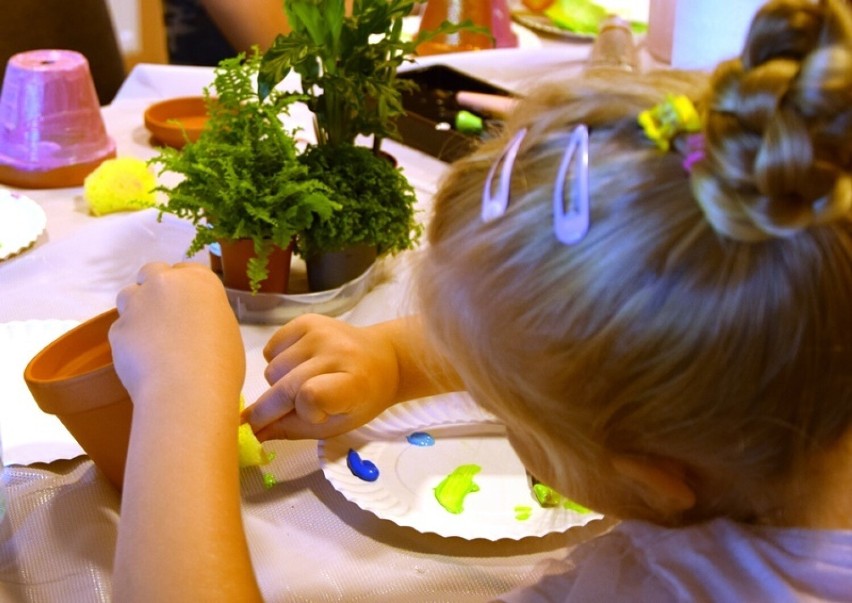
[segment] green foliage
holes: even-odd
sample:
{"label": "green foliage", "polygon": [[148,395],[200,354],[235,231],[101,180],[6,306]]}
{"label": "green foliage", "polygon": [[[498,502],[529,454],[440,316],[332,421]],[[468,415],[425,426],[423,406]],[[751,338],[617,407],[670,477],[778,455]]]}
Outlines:
{"label": "green foliage", "polygon": [[334,146],[354,143],[357,135],[375,136],[376,149],[381,139],[395,134],[394,118],[404,113],[401,92],[414,86],[413,82],[397,79],[397,68],[413,56],[417,45],[440,34],[454,33],[463,29],[478,30],[469,21],[459,24],[444,23],[438,28],[429,32],[422,32],[413,40],[402,39],[403,19],[420,0],[354,0],[352,15],[346,16],[344,0],[283,0],[292,30],[288,35],[279,35],[274,44],[264,55],[258,80],[261,99],[270,93],[293,70],[300,75],[307,104],[317,117],[317,142]]}
{"label": "green foliage", "polygon": [[165,148],[150,162],[161,165],[160,174],[171,171],[182,175],[183,179],[174,187],[159,186],[168,196],[168,202],[161,206],[160,219],[165,212],[189,219],[196,227],[196,234],[187,252],[189,256],[218,240],[252,239],[258,256],[249,264],[249,275],[253,290],[267,275],[267,259],[273,245],[286,248],[298,232],[309,227],[316,217],[328,218],[337,206],[330,198],[328,189],[311,175],[309,171],[299,160],[292,132],[287,130],[280,118],[300,96],[276,91],[261,100],[257,94],[255,80],[262,56],[257,51],[247,59],[242,55],[222,61],[216,69],[213,86],[218,97],[213,97],[210,88],[203,90],[210,119],[199,139],[180,150]]}
{"label": "green foliage", "polygon": [[413,188],[401,172],[386,157],[374,155],[368,148],[351,145],[331,146],[311,146],[300,158],[315,177],[323,181],[333,193],[332,199],[342,207],[330,217],[316,220],[298,239],[298,252],[306,257],[318,252],[340,250],[350,245],[365,244],[376,245],[379,254],[392,253],[412,247],[419,239],[421,228],[414,216],[415,193]]}

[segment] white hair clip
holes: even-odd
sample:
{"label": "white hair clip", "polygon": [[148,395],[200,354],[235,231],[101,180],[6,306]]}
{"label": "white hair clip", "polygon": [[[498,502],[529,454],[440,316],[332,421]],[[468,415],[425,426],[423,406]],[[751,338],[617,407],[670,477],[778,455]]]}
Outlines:
{"label": "white hair clip", "polygon": [[[527,128],[523,128],[514,135],[494,164],[490,168],[483,190],[482,199],[481,219],[487,223],[503,215],[508,207],[512,170],[520,146],[527,132]],[[497,168],[502,163],[496,195],[492,195],[492,184]]]}
{"label": "white hair clip", "polygon": [[[587,126],[582,124],[575,127],[571,133],[554,181],[552,203],[554,235],[562,243],[568,245],[581,241],[589,229],[589,134]],[[483,222],[488,223],[504,215],[508,206],[512,172],[519,149],[527,133],[527,129],[523,128],[514,135],[489,171],[483,190],[481,216]],[[565,197],[565,182],[571,170],[571,180],[570,192],[567,204]],[[492,194],[492,185],[499,166],[500,170],[496,194]]]}
{"label": "white hair clip", "polygon": [[[581,241],[589,229],[589,133],[586,125],[580,124],[572,131],[554,183],[553,198],[553,209],[554,231],[558,240],[567,246]],[[569,169],[573,164],[571,188],[567,206],[565,202],[564,188]]]}

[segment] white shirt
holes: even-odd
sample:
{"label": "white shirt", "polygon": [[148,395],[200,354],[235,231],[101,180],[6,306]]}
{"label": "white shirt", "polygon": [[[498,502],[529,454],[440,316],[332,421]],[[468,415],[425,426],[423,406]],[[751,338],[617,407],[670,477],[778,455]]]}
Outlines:
{"label": "white shirt", "polygon": [[639,521],[625,521],[610,532],[577,546],[563,562],[553,562],[546,575],[536,584],[513,591],[500,600],[509,603],[527,603],[593,601],[665,602],[669,601],[710,602],[852,602],[852,531],[816,530],[751,526],[719,519],[686,528],[670,529]]}

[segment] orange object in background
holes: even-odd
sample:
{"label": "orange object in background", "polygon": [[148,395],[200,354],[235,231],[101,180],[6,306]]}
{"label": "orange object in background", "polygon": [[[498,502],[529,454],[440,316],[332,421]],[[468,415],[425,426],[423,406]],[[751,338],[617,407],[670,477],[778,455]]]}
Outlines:
{"label": "orange object in background", "polygon": [[556,0],[522,0],[522,4],[531,11],[537,13],[543,12],[553,4]]}
{"label": "orange object in background", "polygon": [[439,27],[445,20],[456,24],[470,19],[475,25],[485,27],[491,31],[493,38],[481,33],[465,31],[438,36],[417,46],[417,55],[431,55],[452,52],[517,47],[518,40],[511,28],[511,17],[506,0],[428,0],[421,18],[420,31],[427,31]]}

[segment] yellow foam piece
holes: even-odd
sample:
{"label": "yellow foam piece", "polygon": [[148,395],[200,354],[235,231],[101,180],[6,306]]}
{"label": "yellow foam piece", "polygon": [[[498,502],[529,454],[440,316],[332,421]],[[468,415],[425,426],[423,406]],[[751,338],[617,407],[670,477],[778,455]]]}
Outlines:
{"label": "yellow foam piece", "polygon": [[156,195],[153,190],[156,185],[156,177],[144,161],[133,157],[122,157],[107,160],[103,162],[85,178],[83,195],[92,214],[98,216],[114,212],[144,209],[156,205]]}
{"label": "yellow foam piece", "polygon": [[[239,461],[239,465],[241,468],[253,466],[258,466],[266,464],[272,460],[272,455],[265,450],[262,444],[256,437],[248,423],[244,423],[239,426],[238,433]],[[245,399],[241,394],[240,399],[240,410],[242,411],[245,405]]]}

